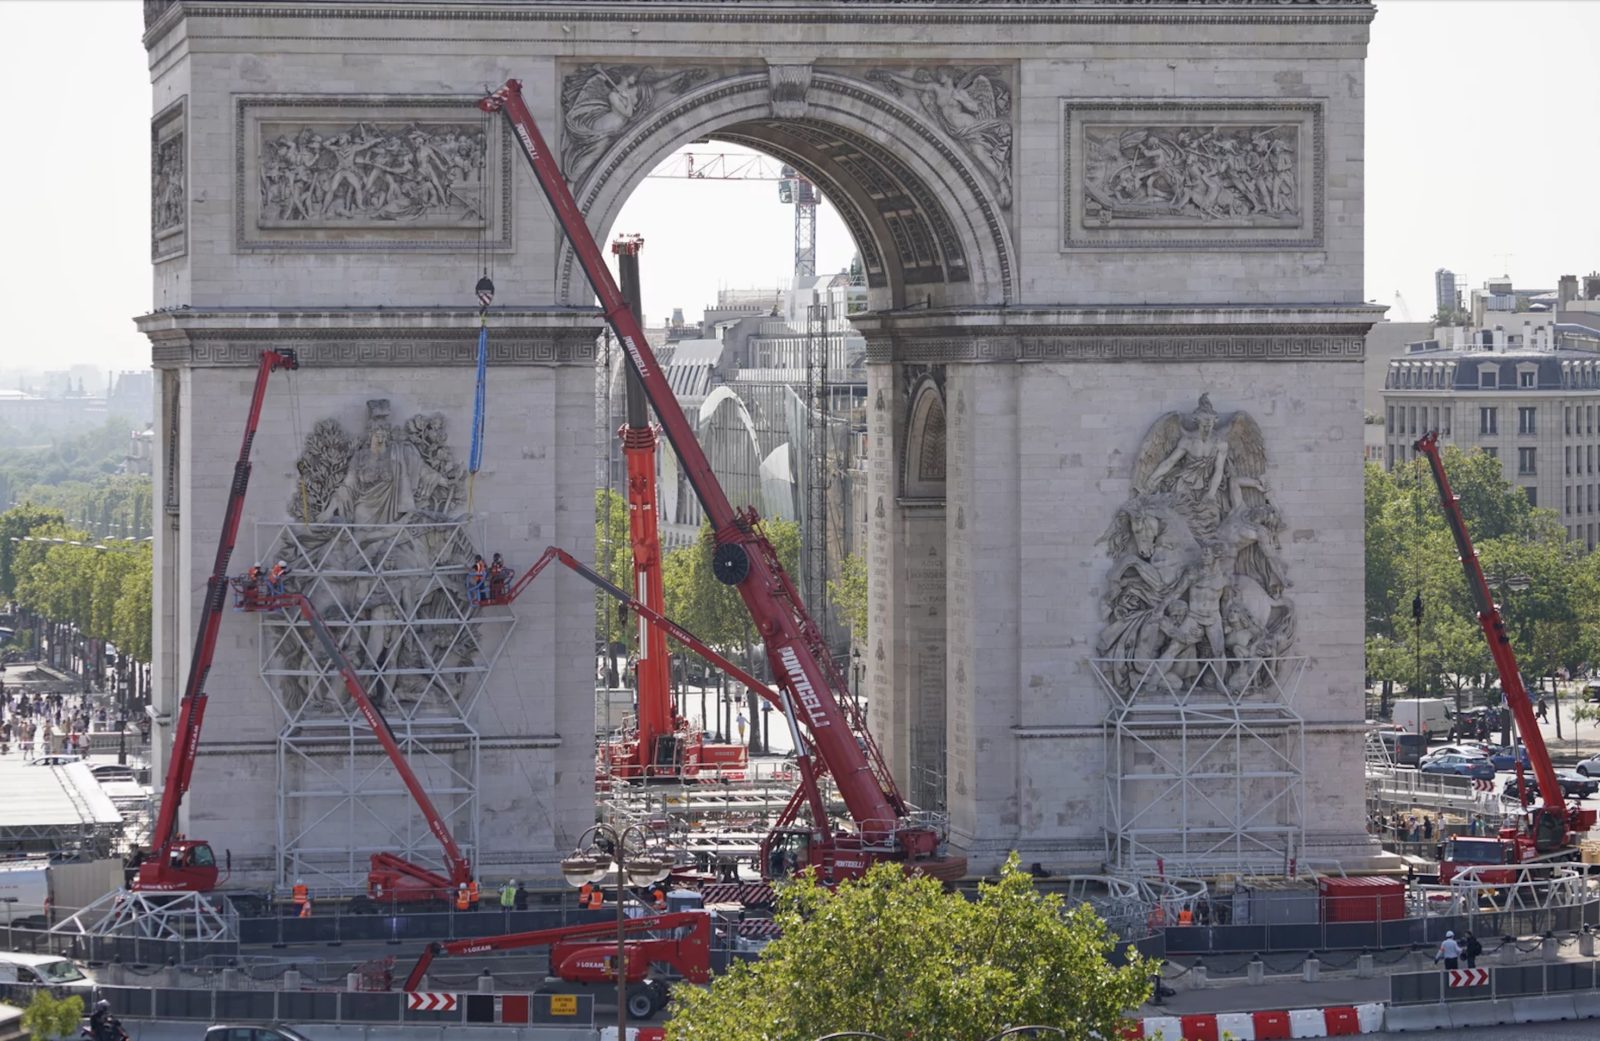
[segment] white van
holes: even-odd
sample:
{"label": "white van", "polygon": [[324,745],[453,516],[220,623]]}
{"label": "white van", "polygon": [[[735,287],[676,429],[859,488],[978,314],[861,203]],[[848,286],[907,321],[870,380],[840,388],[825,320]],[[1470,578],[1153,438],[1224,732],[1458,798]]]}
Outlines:
{"label": "white van", "polygon": [[1448,700],[1437,698],[1396,699],[1392,704],[1391,720],[1397,726],[1410,733],[1420,734],[1430,739],[1447,736],[1452,726],[1453,707]]}
{"label": "white van", "polygon": [[0,951],[0,983],[43,985],[62,991],[81,992],[86,999],[96,986],[94,979],[71,960],[55,955]]}

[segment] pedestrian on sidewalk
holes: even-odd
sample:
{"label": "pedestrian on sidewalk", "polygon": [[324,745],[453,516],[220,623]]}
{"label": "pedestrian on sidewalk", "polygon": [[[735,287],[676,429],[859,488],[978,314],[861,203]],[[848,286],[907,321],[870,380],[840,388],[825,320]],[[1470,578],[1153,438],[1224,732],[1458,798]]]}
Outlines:
{"label": "pedestrian on sidewalk", "polygon": [[1476,960],[1483,950],[1482,944],[1472,931],[1468,930],[1464,935],[1461,947],[1465,968],[1470,969],[1476,968]]}
{"label": "pedestrian on sidewalk", "polygon": [[1443,967],[1446,971],[1458,969],[1461,952],[1460,944],[1456,941],[1453,931],[1447,931],[1433,959],[1435,963],[1443,962]]}

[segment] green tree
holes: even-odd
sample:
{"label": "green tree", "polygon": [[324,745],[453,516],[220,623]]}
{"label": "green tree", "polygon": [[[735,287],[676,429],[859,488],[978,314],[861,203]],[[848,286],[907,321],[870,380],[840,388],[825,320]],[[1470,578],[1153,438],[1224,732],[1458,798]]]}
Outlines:
{"label": "green tree", "polygon": [[682,988],[675,992],[673,1017],[667,1022],[668,1041],[809,1041],[834,1031],[861,1030],[908,1041],[981,1041],[1016,1023],[1059,1026],[1072,1041],[1118,1037],[1125,1014],[1148,998],[1154,965],[1130,951],[1121,967],[1108,962],[1118,941],[1086,904],[1066,909],[1059,895],[1039,893],[1013,853],[996,882],[981,883],[976,901],[946,890],[938,880],[908,876],[895,864],[879,864],[862,879],[829,890],[805,875],[782,888],[776,920],[783,930],[755,962],[737,964],[706,989]]}
{"label": "green tree", "polygon": [[854,642],[861,646],[867,643],[869,611],[868,572],[864,560],[858,554],[848,554],[841,562],[838,577],[828,581],[827,586],[829,599],[849,627]]}
{"label": "green tree", "polygon": [[[705,523],[695,544],[670,552],[663,564],[667,614],[709,644],[727,652],[735,648],[748,649],[755,643],[756,633],[738,590],[718,581],[711,567],[715,543],[710,524]],[[800,533],[797,523],[776,519],[762,521],[763,530],[793,581],[800,550]]]}
{"label": "green tree", "polygon": [[20,543],[12,540],[28,536],[35,530],[52,524],[63,525],[65,518],[59,511],[45,508],[29,503],[23,503],[0,515],[0,595],[10,598],[16,595],[16,578],[14,563]]}
{"label": "green tree", "polygon": [[147,662],[151,661],[152,645],[153,569],[151,548],[147,543],[137,551],[130,569],[123,575],[112,613],[112,641],[123,653],[132,655],[136,661]]}
{"label": "green tree", "polygon": [[[622,589],[631,591],[633,587],[631,538],[626,497],[610,488],[596,489],[595,507],[596,529],[596,571]],[[596,635],[608,644],[619,641],[632,643],[633,627],[625,624],[619,615],[616,602],[609,596],[596,589]]]}
{"label": "green tree", "polygon": [[76,1034],[84,1013],[83,999],[76,994],[58,1000],[48,989],[41,988],[33,993],[32,998],[21,1019],[23,1029],[38,1041],[53,1041]]}

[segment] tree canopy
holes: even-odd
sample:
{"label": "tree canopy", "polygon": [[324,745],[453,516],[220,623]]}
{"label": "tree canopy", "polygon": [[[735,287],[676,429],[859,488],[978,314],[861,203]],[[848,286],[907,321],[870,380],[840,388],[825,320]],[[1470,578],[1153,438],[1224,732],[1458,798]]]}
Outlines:
{"label": "tree canopy", "polygon": [[[1389,472],[1368,463],[1365,484],[1367,666],[1368,676],[1441,692],[1487,687],[1495,671],[1427,462],[1414,461]],[[1504,479],[1499,460],[1480,452],[1467,454],[1452,446],[1445,448],[1444,463],[1484,573],[1505,620],[1522,670],[1527,677],[1547,675],[1597,660],[1596,622],[1600,622],[1600,559],[1571,542],[1554,512],[1531,507],[1522,491]],[[1420,628],[1413,615],[1413,602],[1420,596],[1422,611]]]}
{"label": "tree canopy", "polygon": [[1154,965],[1129,950],[1124,965],[1110,964],[1117,941],[1089,906],[1064,907],[1060,895],[1039,893],[1013,853],[996,881],[982,883],[974,900],[947,890],[937,880],[907,876],[896,864],[879,864],[863,878],[830,891],[805,875],[782,887],[776,919],[783,932],[754,962],[736,964],[707,989],[678,988],[667,1028],[667,1041],[809,1041],[834,1031],[861,1030],[904,1041],[982,1041],[1015,1024],[1061,1027],[1072,1041],[1119,1037],[1122,1018],[1148,998]]}

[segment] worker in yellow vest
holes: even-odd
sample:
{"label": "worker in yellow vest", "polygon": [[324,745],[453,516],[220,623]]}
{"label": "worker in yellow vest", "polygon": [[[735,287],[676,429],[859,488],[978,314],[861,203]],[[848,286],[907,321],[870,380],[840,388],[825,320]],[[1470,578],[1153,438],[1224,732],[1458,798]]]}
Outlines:
{"label": "worker in yellow vest", "polygon": [[468,911],[470,904],[470,900],[466,883],[460,883],[456,893],[454,902],[455,910],[463,912]]}

